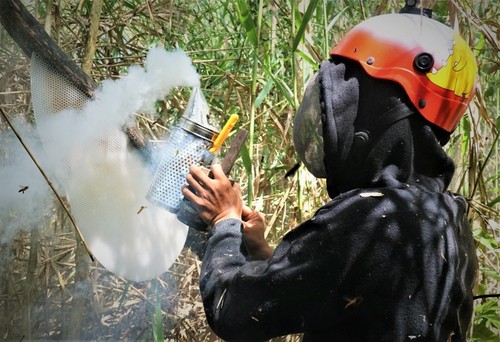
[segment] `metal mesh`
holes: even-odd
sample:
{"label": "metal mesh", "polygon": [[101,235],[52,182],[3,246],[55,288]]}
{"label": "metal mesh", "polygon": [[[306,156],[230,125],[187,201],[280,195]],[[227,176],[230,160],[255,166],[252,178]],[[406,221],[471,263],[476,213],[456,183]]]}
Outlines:
{"label": "metal mesh", "polygon": [[[61,139],[55,135],[57,128],[58,113],[65,110],[72,109],[79,110],[83,109],[90,100],[86,95],[75,87],[56,70],[33,53],[31,60],[31,93],[35,119],[38,133],[43,143],[44,150],[47,158],[46,163],[47,170],[60,186],[64,188],[65,181],[72,179],[69,177],[70,169],[70,159],[78,160],[69,155],[62,164],[59,146]],[[82,154],[86,149],[81,148],[79,153],[82,158]]]}
{"label": "metal mesh", "polygon": [[86,95],[71,84],[57,71],[44,62],[34,53],[31,60],[31,77],[32,99],[33,103],[39,110],[34,112],[37,124],[43,124],[46,120],[50,120],[57,113],[68,108],[81,109],[85,106],[90,99]]}
{"label": "metal mesh", "polygon": [[322,178],[326,178],[326,173],[323,161],[324,157],[321,114],[320,95],[320,87],[318,74],[317,73],[308,81],[303,99],[294,119],[293,134],[294,145],[302,161],[307,168],[315,177]]}
{"label": "metal mesh", "polygon": [[160,207],[168,210],[174,213],[178,211],[180,203],[182,199],[182,187],[186,184],[185,177],[189,170],[191,164],[201,165],[203,156],[206,153],[211,141],[203,139],[188,132],[180,127],[174,127],[171,132],[164,147],[163,157],[157,169],[146,198],[152,203]]}

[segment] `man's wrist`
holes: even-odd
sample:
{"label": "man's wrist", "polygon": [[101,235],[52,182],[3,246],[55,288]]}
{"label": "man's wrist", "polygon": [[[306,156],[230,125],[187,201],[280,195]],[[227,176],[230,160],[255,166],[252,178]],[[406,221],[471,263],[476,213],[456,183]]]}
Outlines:
{"label": "man's wrist", "polygon": [[222,212],[214,217],[212,221],[212,224],[213,226],[224,220],[233,219],[241,221],[241,213],[237,213],[239,212],[232,210],[230,211]]}
{"label": "man's wrist", "polygon": [[209,231],[211,235],[212,235],[217,232],[217,234],[224,233],[224,232],[229,233],[229,232],[234,233],[239,235],[243,235],[242,234],[241,230],[242,222],[240,219],[232,218],[226,218],[220,220],[212,225],[209,226]]}

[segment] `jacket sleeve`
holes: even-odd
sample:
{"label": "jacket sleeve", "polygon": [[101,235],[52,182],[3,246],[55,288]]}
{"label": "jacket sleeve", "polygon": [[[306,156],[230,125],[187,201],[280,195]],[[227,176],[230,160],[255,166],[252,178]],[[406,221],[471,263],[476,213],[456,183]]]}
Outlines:
{"label": "jacket sleeve", "polygon": [[[336,278],[334,274],[328,274],[331,267],[324,267],[336,257],[335,253],[322,247],[327,230],[315,227],[314,220],[307,221],[298,228],[308,225],[307,229],[296,229],[286,235],[270,259],[263,261],[247,261],[241,249],[242,236],[240,220],[229,219],[221,222],[215,226],[209,239],[203,260],[201,273],[200,288],[208,321],[213,330],[223,339],[232,341],[253,340],[264,340],[274,336],[301,332],[306,320],[308,312],[324,309],[324,298],[328,297],[325,292],[332,291],[334,282],[325,282],[324,277]],[[325,284],[323,289],[318,284]]]}

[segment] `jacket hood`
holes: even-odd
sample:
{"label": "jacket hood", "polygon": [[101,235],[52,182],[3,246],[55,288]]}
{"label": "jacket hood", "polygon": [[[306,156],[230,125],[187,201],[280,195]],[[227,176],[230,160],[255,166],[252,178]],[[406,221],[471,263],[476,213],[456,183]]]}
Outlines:
{"label": "jacket hood", "polygon": [[392,81],[369,77],[358,63],[344,58],[322,62],[319,70],[321,115],[323,135],[324,163],[327,175],[327,189],[330,197],[334,197],[344,192],[358,188],[400,187],[410,185],[422,185],[433,191],[442,192],[448,187],[454,172],[454,163],[444,151],[442,146],[449,138],[449,134],[430,123],[420,116],[400,85]]}

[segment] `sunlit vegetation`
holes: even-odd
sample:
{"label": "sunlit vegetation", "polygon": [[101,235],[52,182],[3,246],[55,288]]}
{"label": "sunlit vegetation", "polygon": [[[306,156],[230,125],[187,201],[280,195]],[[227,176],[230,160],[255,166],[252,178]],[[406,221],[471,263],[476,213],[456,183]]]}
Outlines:
{"label": "sunlit vegetation", "polygon": [[[307,81],[322,60],[327,59],[330,48],[355,24],[373,15],[399,11],[405,1],[308,0],[301,1],[261,0],[257,1],[229,0],[214,1],[138,0],[47,0],[27,1],[29,9],[66,53],[87,71],[96,82],[124,75],[131,64],[143,64],[148,48],[157,44],[169,49],[181,48],[188,53],[201,76],[202,89],[210,105],[213,121],[221,125],[233,114],[241,116],[238,126],[250,132],[246,146],[232,171],[232,177],[242,185],[245,201],[265,213],[268,224],[268,240],[274,246],[286,232],[311,215],[328,200],[323,181],[315,179],[301,166],[294,174],[284,177],[299,161],[291,139],[293,119]],[[190,250],[186,249],[171,270],[158,279],[142,283],[131,283],[108,272],[78,249],[73,228],[57,201],[48,201],[46,215],[0,245],[0,338],[11,340],[60,338],[89,339],[147,339],[181,341],[212,341],[217,339],[207,326],[197,286],[200,262]],[[457,29],[470,45],[476,55],[480,73],[476,97],[447,147],[458,168],[450,190],[465,195],[470,206],[469,216],[474,232],[480,264],[476,295],[499,293],[500,191],[498,135],[499,121],[499,70],[498,21],[500,6],[496,1],[433,0],[435,18]],[[0,107],[11,116],[32,121],[32,107],[30,103],[29,60],[0,26]],[[189,97],[189,89],[179,89],[158,103],[155,118],[138,114],[137,125],[150,139],[160,136],[181,115]],[[498,298],[476,299],[474,321],[469,333],[470,341],[485,341],[498,339],[500,326]],[[288,336],[275,341],[299,341],[301,336]],[[0,158],[9,158],[9,152],[0,146]],[[97,27],[96,36],[89,34],[93,21]],[[9,129],[0,118],[0,130]],[[1,233],[9,223],[0,222]],[[98,16],[91,17],[93,6]]]}

